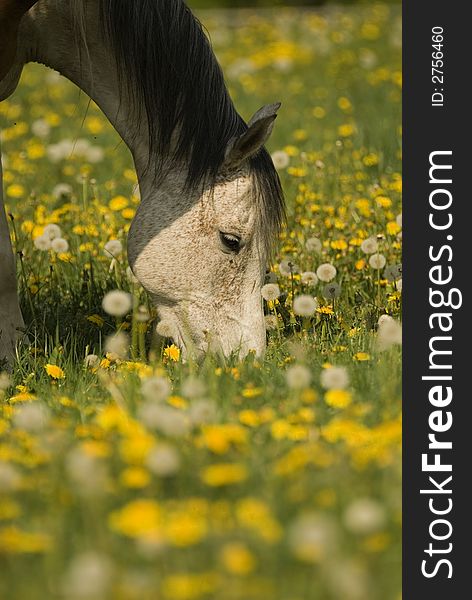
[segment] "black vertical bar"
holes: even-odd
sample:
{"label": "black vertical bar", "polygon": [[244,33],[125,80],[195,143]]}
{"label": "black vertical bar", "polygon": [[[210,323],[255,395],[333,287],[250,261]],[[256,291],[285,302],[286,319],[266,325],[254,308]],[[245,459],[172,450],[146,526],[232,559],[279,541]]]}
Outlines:
{"label": "black vertical bar", "polygon": [[[471,458],[472,424],[471,413],[472,395],[468,375],[472,370],[470,339],[472,328],[467,309],[470,305],[466,288],[470,288],[472,225],[471,215],[472,193],[471,102],[470,95],[472,67],[471,26],[468,2],[406,0],[403,5],[404,46],[403,151],[404,188],[404,369],[404,478],[403,505],[404,515],[403,576],[404,600],[460,599],[472,596],[468,579],[472,572],[470,542],[472,538],[472,477]],[[463,308],[431,307],[430,289],[442,290],[445,296],[454,288],[462,292]],[[452,363],[452,369],[430,369],[431,350],[428,344],[434,336],[451,336],[452,340],[433,341],[433,348],[453,351],[451,355],[435,355],[433,362],[444,367]],[[446,386],[452,389],[452,402],[434,407],[428,396],[433,386],[443,386],[441,394],[447,394]],[[451,471],[428,472],[422,469],[422,454],[427,454],[427,463],[431,464],[438,453],[441,464],[453,466]],[[434,34],[443,28],[442,63],[436,62],[437,71],[433,72]],[[430,182],[431,152],[449,152],[453,154],[438,154],[431,160],[453,168],[433,171],[432,179],[446,181],[452,177],[452,183]],[[441,331],[438,319],[429,320],[434,313],[448,313],[453,324],[450,332]],[[437,440],[453,442],[452,449],[428,449],[429,434],[435,434]],[[446,425],[452,416],[452,426],[441,433],[434,432],[428,419],[436,410],[442,414],[431,417],[433,426]],[[434,204],[447,204],[451,193],[452,201],[449,209],[437,210],[430,205],[430,194]],[[431,225],[430,218],[438,225],[447,224],[450,215],[453,220],[450,228],[439,230]],[[444,280],[451,272],[448,267],[453,270],[450,283],[434,284],[430,278]],[[461,294],[452,292],[453,304],[458,303]],[[439,511],[451,510],[441,515],[432,513],[432,508]],[[452,377],[435,381],[424,377]],[[444,317],[441,324],[446,328],[449,317]],[[432,490],[438,493],[423,493],[419,490]],[[452,481],[444,483],[451,475]]]}

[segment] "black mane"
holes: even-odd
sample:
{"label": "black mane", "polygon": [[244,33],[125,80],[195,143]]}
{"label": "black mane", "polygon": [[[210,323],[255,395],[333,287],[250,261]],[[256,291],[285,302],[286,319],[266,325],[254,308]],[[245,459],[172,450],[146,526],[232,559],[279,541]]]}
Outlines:
{"label": "black mane", "polygon": [[[171,159],[185,162],[188,168],[187,185],[192,188],[212,182],[221,167],[228,141],[246,131],[247,126],[236,110],[226,87],[223,74],[200,23],[182,0],[100,0],[100,12],[105,34],[108,38],[114,51],[123,88],[127,93],[138,118],[145,114],[149,131],[150,155],[162,169],[162,161],[172,153]],[[279,179],[268,152],[264,148],[248,161],[258,187],[263,221],[268,235],[276,233],[284,217],[284,201]]]}

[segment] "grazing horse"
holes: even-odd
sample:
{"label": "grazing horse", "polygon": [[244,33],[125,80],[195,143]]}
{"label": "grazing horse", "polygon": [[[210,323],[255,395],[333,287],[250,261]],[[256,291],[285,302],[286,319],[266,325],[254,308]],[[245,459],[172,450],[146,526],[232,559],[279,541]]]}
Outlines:
{"label": "grazing horse", "polygon": [[[252,350],[261,355],[265,347],[265,331],[260,291],[268,258],[284,217],[284,203],[279,178],[264,145],[272,130],[280,104],[264,106],[246,124],[237,112],[229,96],[220,67],[198,20],[181,0],[0,0],[0,101],[6,98],[15,90],[24,64],[31,61],[43,63],[71,80],[97,103],[130,149],[137,172],[142,199],[128,234],[128,258],[133,272],[155,303],[163,330],[189,355],[215,350],[227,355],[235,351],[241,356]],[[10,353],[22,321],[19,309],[13,255],[0,195],[0,355]]]}

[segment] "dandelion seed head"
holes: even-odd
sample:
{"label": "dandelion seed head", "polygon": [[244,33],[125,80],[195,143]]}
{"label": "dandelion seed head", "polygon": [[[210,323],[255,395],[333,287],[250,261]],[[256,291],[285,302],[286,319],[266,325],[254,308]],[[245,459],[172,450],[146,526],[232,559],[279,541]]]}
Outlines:
{"label": "dandelion seed head", "polygon": [[301,280],[304,285],[307,285],[313,287],[318,283],[318,278],[315,272],[308,271],[307,272],[303,272],[301,275]]}
{"label": "dandelion seed head", "polygon": [[316,513],[306,513],[296,518],[289,528],[288,535],[288,540],[289,546],[293,554],[300,560],[310,563],[316,563],[331,555],[337,539],[337,532],[333,521],[327,515]]}
{"label": "dandelion seed head", "polygon": [[347,369],[344,367],[329,367],[331,368],[324,369],[321,374],[321,384],[324,389],[344,389],[348,387],[349,383],[349,377]]}
{"label": "dandelion seed head", "polygon": [[123,247],[121,241],[116,239],[112,239],[105,243],[104,250],[106,255],[112,258],[116,258],[122,253]]}
{"label": "dandelion seed head", "polygon": [[190,376],[183,381],[181,388],[182,393],[186,398],[193,399],[200,398],[204,396],[207,392],[207,388],[204,382],[200,379],[194,376]]}
{"label": "dandelion seed head", "polygon": [[279,150],[274,152],[271,156],[275,167],[278,171],[286,168],[290,165],[290,158],[288,154],[283,150]]}
{"label": "dandelion seed head", "polygon": [[397,320],[392,319],[390,320],[384,320],[379,326],[377,334],[377,345],[380,351],[383,351],[388,349],[395,345],[402,345],[402,326]]}
{"label": "dandelion seed head", "polygon": [[181,462],[179,453],[172,445],[165,443],[161,443],[151,450],[148,455],[146,461],[147,466],[151,472],[161,477],[169,477],[177,473],[180,468]]}
{"label": "dandelion seed head", "polygon": [[358,498],[350,503],[346,509],[343,516],[343,522],[347,529],[353,533],[362,534],[371,534],[380,529],[385,525],[386,519],[386,515],[384,507],[376,500],[369,498]]}
{"label": "dandelion seed head", "polygon": [[382,269],[385,265],[386,263],[386,259],[384,255],[377,253],[376,254],[372,254],[369,259],[369,265],[374,269],[378,270]]}
{"label": "dandelion seed head", "polygon": [[173,338],[175,333],[175,328],[172,322],[166,320],[162,320],[157,324],[156,329],[157,334],[165,338]]}
{"label": "dandelion seed head", "polygon": [[280,290],[279,286],[275,283],[269,283],[264,285],[261,289],[261,294],[265,301],[273,301],[280,297]]}
{"label": "dandelion seed head", "polygon": [[112,290],[105,295],[102,301],[103,310],[109,315],[117,317],[122,317],[130,311],[132,307],[132,298],[129,293],[119,290]]}
{"label": "dandelion seed head", "polygon": [[37,249],[41,251],[47,251],[51,249],[51,239],[43,235],[34,239],[34,244]]}
{"label": "dandelion seed head", "polygon": [[213,421],[216,417],[217,412],[217,408],[215,402],[211,400],[204,399],[200,399],[193,402],[192,403],[189,409],[189,416],[192,424],[197,426],[206,423]]}
{"label": "dandelion seed head", "polygon": [[125,333],[121,332],[117,332],[117,333],[108,337],[105,342],[105,352],[115,355],[121,359],[125,358],[128,352],[129,348],[129,337]]}
{"label": "dandelion seed head", "polygon": [[162,401],[166,399],[171,393],[171,385],[168,379],[164,377],[158,376],[154,376],[144,380],[141,385],[141,391],[143,395],[147,400],[152,401]]}
{"label": "dandelion seed head", "polygon": [[68,242],[64,238],[58,237],[59,238],[54,238],[51,242],[51,248],[54,252],[59,253],[64,253],[68,251],[69,250],[69,246]]}
{"label": "dandelion seed head", "polygon": [[72,187],[70,184],[64,183],[59,183],[54,187],[52,191],[52,195],[57,199],[66,198],[71,196],[73,191]]}
{"label": "dandelion seed head", "polygon": [[324,263],[317,268],[316,274],[319,280],[323,282],[329,282],[333,280],[336,276],[337,272],[336,268],[330,263]]}
{"label": "dandelion seed head", "polygon": [[323,296],[325,299],[332,300],[338,298],[341,294],[341,286],[335,282],[331,282],[331,283],[326,284],[323,289]]}
{"label": "dandelion seed head", "polygon": [[65,597],[75,600],[91,600],[108,596],[113,574],[113,564],[111,560],[108,556],[91,551],[74,556],[63,578],[62,585],[62,591]]}
{"label": "dandelion seed head", "polygon": [[292,261],[288,259],[287,259],[280,262],[278,267],[281,275],[289,277],[291,275],[299,272],[299,267]]}
{"label": "dandelion seed head", "polygon": [[311,372],[306,366],[302,365],[291,365],[287,370],[286,375],[286,379],[288,387],[295,390],[303,389],[308,388],[311,382],[312,378]]}
{"label": "dandelion seed head", "polygon": [[322,243],[319,238],[315,237],[311,237],[313,238],[310,238],[306,241],[305,246],[308,252],[311,252],[320,253],[322,249]]}
{"label": "dandelion seed head", "polygon": [[45,225],[42,236],[50,239],[48,240],[54,240],[55,238],[59,238],[62,236],[62,232],[60,227],[56,224],[51,224]]}
{"label": "dandelion seed head", "polygon": [[318,303],[316,299],[311,296],[307,295],[300,295],[294,298],[293,305],[293,310],[295,314],[304,317],[309,317],[313,315],[318,307]]}
{"label": "dandelion seed head", "polygon": [[36,119],[31,125],[31,130],[34,135],[38,137],[43,139],[49,136],[51,128],[49,124],[46,120],[42,119]]}
{"label": "dandelion seed head", "polygon": [[13,417],[13,421],[16,427],[29,432],[35,432],[40,431],[46,428],[50,420],[50,412],[48,408],[36,401],[35,403],[31,403],[20,406],[15,410]]}
{"label": "dandelion seed head", "polygon": [[366,254],[372,254],[378,251],[378,242],[376,238],[374,237],[369,237],[362,242],[361,246],[361,250]]}

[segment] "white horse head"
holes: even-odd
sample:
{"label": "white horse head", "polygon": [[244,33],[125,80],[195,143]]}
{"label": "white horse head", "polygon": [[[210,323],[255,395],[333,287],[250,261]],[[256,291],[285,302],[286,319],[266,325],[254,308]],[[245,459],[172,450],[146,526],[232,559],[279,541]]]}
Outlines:
{"label": "white horse head", "polygon": [[[128,253],[134,274],[152,296],[161,319],[159,330],[175,340],[188,353],[200,353],[213,349],[228,355],[235,351],[242,355],[252,350],[261,355],[265,346],[265,331],[260,291],[270,250],[276,240],[284,212],[283,195],[277,174],[264,145],[272,130],[279,104],[268,105],[257,112],[247,125],[237,112],[229,96],[220,67],[200,24],[182,0],[137,1],[119,0],[40,0],[21,20],[18,27],[18,47],[15,59],[7,73],[0,85],[0,99],[8,96],[16,87],[23,64],[32,60],[51,66],[74,82],[100,106],[131,150],[137,170],[142,200],[129,232]],[[0,236],[7,240],[7,231],[4,223]],[[25,10],[34,0],[24,0]]]}
{"label": "white horse head", "polygon": [[[266,268],[271,237],[275,235],[277,226],[276,209],[264,194],[278,194],[267,183],[267,177],[272,177],[272,186],[276,184],[267,156],[260,156],[261,148],[270,135],[279,105],[264,106],[250,121],[248,129],[228,143],[223,163],[212,183],[203,188],[192,189],[186,186],[186,179],[174,168],[156,189],[153,185],[143,191],[143,198],[131,227],[128,239],[128,256],[134,273],[156,303],[161,322],[160,330],[186,349],[198,353],[211,349],[221,351],[226,355],[234,351],[244,355],[251,349],[260,355],[264,350],[266,337],[260,291]],[[272,219],[266,212],[272,211]]]}

